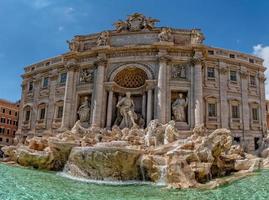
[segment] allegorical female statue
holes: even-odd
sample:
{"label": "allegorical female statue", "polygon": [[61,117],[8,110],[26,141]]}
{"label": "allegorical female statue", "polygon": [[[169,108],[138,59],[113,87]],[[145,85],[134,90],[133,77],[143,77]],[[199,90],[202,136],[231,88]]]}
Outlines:
{"label": "allegorical female statue", "polygon": [[126,94],[126,97],[124,97],[117,103],[116,107],[119,108],[120,114],[122,117],[123,118],[120,124],[120,127],[123,128],[125,127],[130,128],[134,126],[136,126],[135,120],[137,119],[137,116],[135,112],[134,111],[134,103],[132,99],[131,100],[131,95],[128,91]]}
{"label": "allegorical female statue", "polygon": [[172,105],[172,111],[174,118],[175,121],[182,122],[186,122],[186,117],[185,108],[187,107],[188,103],[188,98],[184,98],[182,93],[179,93],[179,95],[177,99],[176,99]]}
{"label": "allegorical female statue", "polygon": [[90,118],[90,109],[88,97],[85,97],[83,102],[79,108],[78,111],[79,116],[80,120],[80,122],[89,122]]}

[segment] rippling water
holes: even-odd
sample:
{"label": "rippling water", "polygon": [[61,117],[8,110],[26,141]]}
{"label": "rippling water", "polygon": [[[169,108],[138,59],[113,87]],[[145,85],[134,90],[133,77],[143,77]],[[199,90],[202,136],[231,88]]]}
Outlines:
{"label": "rippling water", "polygon": [[269,171],[262,171],[253,176],[235,182],[229,185],[212,190],[199,190],[195,189],[187,190],[169,190],[164,188],[151,185],[103,185],[91,183],[86,183],[74,180],[68,179],[51,172],[44,172],[40,171],[8,166],[0,164],[0,200],[216,200],[256,200],[269,199]]}

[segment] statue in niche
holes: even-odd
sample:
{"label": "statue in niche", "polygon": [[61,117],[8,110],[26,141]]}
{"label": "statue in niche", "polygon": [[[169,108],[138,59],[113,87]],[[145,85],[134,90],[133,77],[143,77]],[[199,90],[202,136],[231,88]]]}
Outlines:
{"label": "statue in niche", "polygon": [[78,113],[80,120],[81,123],[86,122],[88,123],[90,119],[90,110],[89,101],[88,97],[85,97],[83,102],[79,108],[77,113]]}
{"label": "statue in niche", "polygon": [[81,72],[80,78],[80,82],[88,83],[89,82],[93,82],[94,74],[93,75],[93,70],[87,69],[83,69]]}
{"label": "statue in niche", "polygon": [[109,45],[108,41],[109,43],[109,33],[110,32],[106,31],[101,33],[100,34],[98,38],[96,43],[97,45],[98,46],[105,46]]}
{"label": "statue in niche", "polygon": [[66,42],[68,43],[70,51],[79,51],[80,44],[79,43],[79,42],[73,39],[71,41],[67,40]]}
{"label": "statue in niche", "polygon": [[188,103],[188,98],[184,98],[182,93],[180,93],[179,92],[178,97],[173,103],[172,106],[172,110],[173,116],[175,121],[182,122],[186,122],[186,115],[185,108],[187,107]]}
{"label": "statue in niche", "polygon": [[168,28],[162,28],[162,29],[158,36],[160,42],[167,42],[171,41],[172,37],[172,30]]}
{"label": "statue in niche", "polygon": [[186,66],[182,65],[175,65],[172,67],[171,76],[173,79],[178,79],[180,78],[185,79],[186,77]]}
{"label": "statue in niche", "polygon": [[117,103],[116,107],[119,108],[120,114],[122,118],[121,122],[120,123],[120,128],[121,128],[128,127],[126,128],[138,127],[138,126],[135,121],[138,117],[136,113],[134,111],[134,103],[132,99],[131,98],[131,94],[132,93],[128,92],[126,93],[126,97],[124,97]]}

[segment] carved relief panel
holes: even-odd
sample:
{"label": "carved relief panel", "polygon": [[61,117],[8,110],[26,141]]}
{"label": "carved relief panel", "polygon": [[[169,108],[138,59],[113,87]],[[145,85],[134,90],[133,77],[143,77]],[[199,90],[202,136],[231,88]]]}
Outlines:
{"label": "carved relief panel", "polygon": [[80,73],[79,82],[82,83],[92,83],[94,79],[94,69],[84,68],[85,69],[81,69]]}
{"label": "carved relief panel", "polygon": [[187,64],[183,63],[185,64],[173,64],[171,68],[171,80],[183,80],[187,79]]}

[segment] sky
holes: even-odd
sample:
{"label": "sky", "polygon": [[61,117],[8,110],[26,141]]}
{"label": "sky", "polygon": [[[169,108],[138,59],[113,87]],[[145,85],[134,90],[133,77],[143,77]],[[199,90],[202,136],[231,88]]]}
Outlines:
{"label": "sky", "polygon": [[[269,1],[265,0],[152,0],[0,0],[0,71],[1,75],[0,82],[0,98],[6,99],[12,101],[19,100],[21,95],[21,77],[24,67],[47,58],[53,57],[68,51],[68,46],[65,40],[71,40],[74,35],[81,35],[115,29],[112,24],[119,19],[125,20],[127,15],[137,12],[161,20],[156,26],[165,26],[177,28],[201,28],[206,38],[204,42],[207,45],[240,51],[247,53],[256,55],[265,59],[264,65],[269,67]],[[266,92],[269,99],[269,72],[265,72],[268,79]]]}

